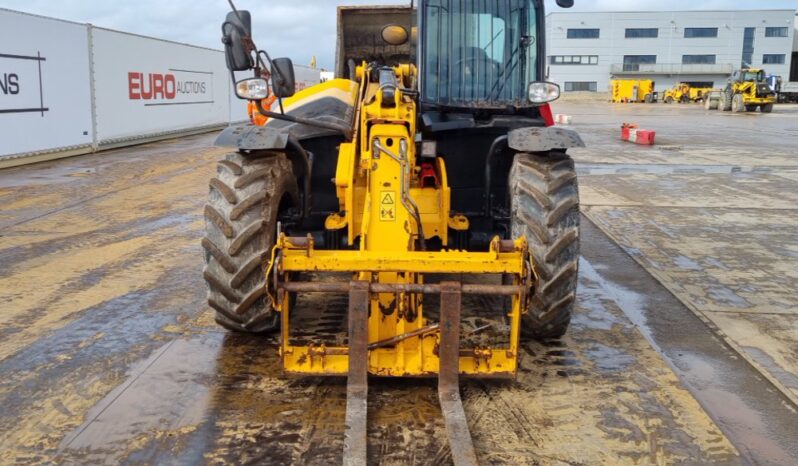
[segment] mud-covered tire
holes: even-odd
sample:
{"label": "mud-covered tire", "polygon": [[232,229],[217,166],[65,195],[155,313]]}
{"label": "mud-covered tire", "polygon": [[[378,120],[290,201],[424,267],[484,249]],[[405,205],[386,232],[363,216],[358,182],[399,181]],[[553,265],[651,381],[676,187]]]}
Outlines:
{"label": "mud-covered tire", "polygon": [[721,98],[719,108],[720,111],[732,111],[732,103],[734,96],[733,92],[729,87],[721,93]]}
{"label": "mud-covered tire", "polygon": [[732,99],[732,113],[741,113],[746,111],[746,106],[744,102],[744,98],[742,94],[735,94]]}
{"label": "mud-covered tire", "polygon": [[529,243],[529,251],[539,278],[530,307],[522,322],[523,333],[537,339],[561,338],[567,331],[575,305],[578,274],[580,213],[577,177],[573,161],[568,155],[559,150],[542,154],[517,153],[510,175],[511,211],[511,231],[514,238],[524,235]]}
{"label": "mud-covered tire", "polygon": [[231,153],[218,163],[216,177],[211,179],[208,202],[205,207],[205,236],[202,241],[206,265],[203,273],[208,289],[208,305],[214,309],[216,322],[229,330],[255,333],[269,332],[279,326],[278,314],[273,311],[266,290],[265,271],[275,239],[278,214],[281,208],[295,204],[298,198],[297,183],[290,163],[283,153],[261,152],[256,154]]}

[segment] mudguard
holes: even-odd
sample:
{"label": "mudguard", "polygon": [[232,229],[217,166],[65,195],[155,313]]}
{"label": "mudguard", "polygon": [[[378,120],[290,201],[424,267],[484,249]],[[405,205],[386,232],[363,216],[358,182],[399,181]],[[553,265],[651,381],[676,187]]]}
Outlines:
{"label": "mudguard", "polygon": [[[294,96],[283,100],[283,111],[289,115],[338,125],[345,128],[353,127],[354,117],[359,88],[356,82],[343,79],[334,79],[300,91]],[[249,124],[231,126],[224,130],[216,140],[216,146],[235,148],[242,150],[281,150],[286,148],[290,137],[299,142],[309,139],[338,135],[338,131],[271,118],[262,127]],[[273,111],[277,112],[278,103],[273,103]]]}
{"label": "mudguard", "polygon": [[508,138],[508,146],[514,150],[521,152],[544,152],[559,149],[565,149],[577,147],[585,147],[584,142],[576,131],[558,127],[528,127],[510,131]]}
{"label": "mudguard", "polygon": [[290,135],[288,131],[281,130],[249,124],[244,125],[236,125],[227,127],[217,138],[214,146],[232,148],[242,150],[282,150],[287,147]]}

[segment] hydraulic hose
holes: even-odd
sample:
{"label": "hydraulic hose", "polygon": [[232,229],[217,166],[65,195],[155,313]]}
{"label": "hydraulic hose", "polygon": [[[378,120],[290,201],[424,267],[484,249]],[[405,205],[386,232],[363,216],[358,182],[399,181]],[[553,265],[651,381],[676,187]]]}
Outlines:
{"label": "hydraulic hose", "polygon": [[400,156],[396,155],[386,148],[375,138],[373,144],[375,152],[380,152],[386,154],[398,163],[401,168],[401,195],[402,203],[405,208],[413,217],[417,225],[419,238],[419,245],[422,251],[426,251],[426,244],[420,212],[417,205],[409,195],[407,177],[409,173],[409,168],[407,162],[407,152],[408,148],[406,140],[402,139],[400,142]]}

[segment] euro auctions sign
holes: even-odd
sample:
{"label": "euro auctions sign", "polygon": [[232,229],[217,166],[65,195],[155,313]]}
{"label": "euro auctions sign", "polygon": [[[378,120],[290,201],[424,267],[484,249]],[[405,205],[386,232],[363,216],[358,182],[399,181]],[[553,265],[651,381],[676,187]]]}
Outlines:
{"label": "euro auctions sign", "polygon": [[132,71],[127,73],[128,97],[130,101],[142,101],[143,106],[183,105],[210,104],[214,103],[213,82],[213,71],[169,69],[165,72],[144,72]]}
{"label": "euro auctions sign", "polygon": [[42,117],[50,110],[45,104],[44,96],[43,67],[46,71],[46,59],[40,52],[25,54],[8,54],[0,52],[0,114],[39,113]]}

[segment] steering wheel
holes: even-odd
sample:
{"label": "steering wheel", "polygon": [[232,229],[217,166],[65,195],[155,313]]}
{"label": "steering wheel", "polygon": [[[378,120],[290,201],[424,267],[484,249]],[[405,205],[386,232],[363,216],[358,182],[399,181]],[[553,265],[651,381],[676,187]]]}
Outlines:
{"label": "steering wheel", "polygon": [[479,61],[485,63],[486,66],[487,64],[487,60],[486,60],[482,57],[475,56],[471,56],[471,57],[464,58],[459,60],[455,62],[454,66],[457,68],[466,63],[471,62],[475,62]]}

